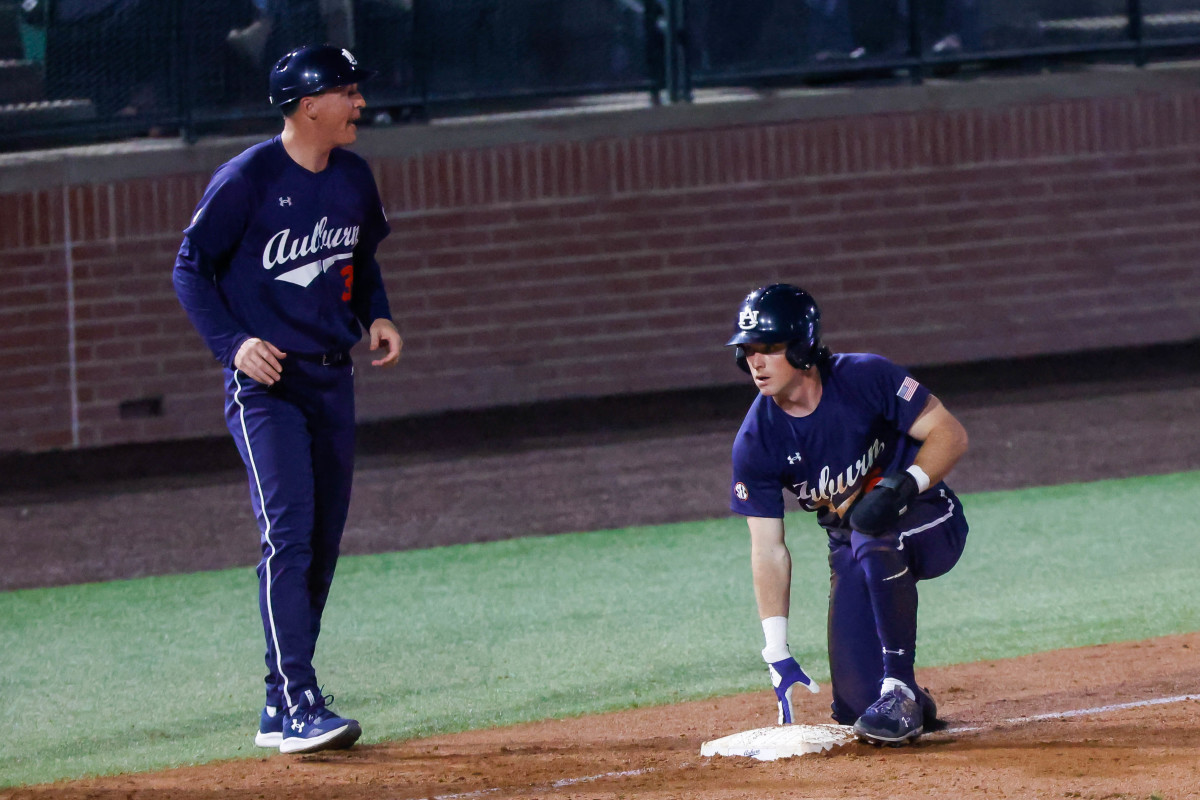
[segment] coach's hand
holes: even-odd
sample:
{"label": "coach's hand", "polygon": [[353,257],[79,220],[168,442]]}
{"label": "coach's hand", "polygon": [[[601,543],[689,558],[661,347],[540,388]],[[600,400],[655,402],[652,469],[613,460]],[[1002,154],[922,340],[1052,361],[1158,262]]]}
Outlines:
{"label": "coach's hand", "polygon": [[778,725],[791,724],[794,720],[792,693],[797,685],[802,685],[813,693],[819,692],[819,685],[807,676],[793,656],[768,665],[771,679],[777,699],[779,712]]}
{"label": "coach's hand", "polygon": [[371,339],[370,350],[375,351],[385,344],[387,348],[387,353],[383,358],[371,361],[373,366],[391,367],[397,363],[403,346],[403,340],[394,324],[389,319],[381,318],[372,322],[369,330]]}
{"label": "coach's hand", "polygon": [[915,478],[908,472],[899,472],[884,478],[852,507],[849,523],[853,529],[869,536],[878,536],[886,533],[904,512],[911,501],[918,493],[918,486]]}
{"label": "coach's hand", "polygon": [[272,385],[280,379],[282,371],[282,360],[286,358],[286,354],[267,341],[252,337],[243,342],[234,358],[234,366],[255,381],[265,385]]}

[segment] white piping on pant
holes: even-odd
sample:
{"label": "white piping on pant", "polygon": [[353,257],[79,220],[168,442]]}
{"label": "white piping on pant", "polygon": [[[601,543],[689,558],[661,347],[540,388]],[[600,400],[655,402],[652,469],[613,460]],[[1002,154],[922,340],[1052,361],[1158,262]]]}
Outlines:
{"label": "white piping on pant", "polygon": [[955,507],[954,501],[946,496],[944,489],[939,490],[939,495],[948,501],[949,508],[948,512],[944,515],[919,527],[906,531],[900,532],[898,549],[902,550],[904,545],[904,538],[924,531],[936,526],[950,519],[953,515]]}
{"label": "white piping on pant", "polygon": [[239,377],[239,371],[235,369],[234,378],[237,389],[234,394],[234,401],[239,407],[239,418],[250,468],[258,494],[264,522],[263,536],[271,550],[265,561],[266,601],[271,636],[276,655],[276,667],[284,682],[283,690],[286,707],[290,709],[293,705],[288,688],[289,680],[282,666],[282,656],[274,619],[271,589],[273,582],[272,578],[271,561],[277,551],[271,537],[271,521],[266,508],[265,499],[247,431],[245,420],[245,408],[239,397],[242,387]]}

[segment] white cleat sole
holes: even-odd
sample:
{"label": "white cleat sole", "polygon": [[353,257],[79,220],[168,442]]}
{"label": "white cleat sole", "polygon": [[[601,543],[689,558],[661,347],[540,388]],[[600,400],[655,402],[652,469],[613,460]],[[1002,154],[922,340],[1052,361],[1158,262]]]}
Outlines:
{"label": "white cleat sole", "polygon": [[271,748],[276,749],[280,747],[282,742],[283,737],[281,732],[274,732],[268,733],[258,732],[255,736],[254,742],[256,746],[264,748]]}

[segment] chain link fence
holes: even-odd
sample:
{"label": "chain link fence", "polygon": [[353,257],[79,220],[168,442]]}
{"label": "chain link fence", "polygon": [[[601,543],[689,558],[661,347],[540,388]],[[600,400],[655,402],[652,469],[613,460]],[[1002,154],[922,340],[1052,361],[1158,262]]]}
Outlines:
{"label": "chain link fence", "polygon": [[686,102],[698,88],[789,84],[883,78],[918,81],[928,74],[948,75],[969,64],[973,71],[1016,64],[1045,68],[1080,59],[1143,63],[1152,58],[1192,57],[1200,52],[1200,0],[202,0],[0,0],[0,150],[151,134],[187,136],[272,130],[279,121],[266,102],[268,69],[278,57],[301,43],[327,42],[351,49],[362,64],[380,72],[365,89],[370,105],[394,120],[468,108],[476,112],[614,93],[642,93],[652,102]]}

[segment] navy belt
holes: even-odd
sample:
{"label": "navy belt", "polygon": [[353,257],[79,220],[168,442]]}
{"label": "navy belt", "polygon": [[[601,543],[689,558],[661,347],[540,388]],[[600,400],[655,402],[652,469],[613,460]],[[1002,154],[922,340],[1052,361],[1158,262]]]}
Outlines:
{"label": "navy belt", "polygon": [[287,353],[287,357],[320,364],[324,366],[334,366],[350,362],[350,356],[349,352],[341,351],[336,352],[312,354],[292,352]]}

